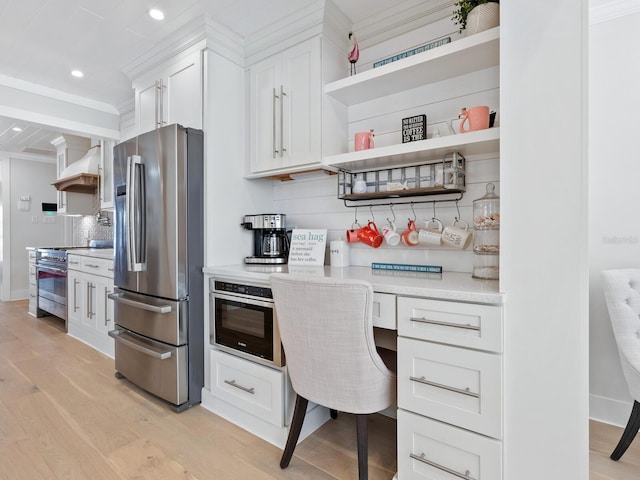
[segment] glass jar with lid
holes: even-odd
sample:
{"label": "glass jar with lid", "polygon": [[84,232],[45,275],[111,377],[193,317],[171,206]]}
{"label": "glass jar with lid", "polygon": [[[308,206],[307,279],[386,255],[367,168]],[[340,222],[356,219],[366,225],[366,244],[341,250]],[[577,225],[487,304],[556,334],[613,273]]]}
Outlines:
{"label": "glass jar with lid", "polygon": [[495,193],[495,185],[489,182],[486,186],[486,194],[473,202],[474,245],[473,244],[474,262],[473,277],[485,279],[499,279],[499,253],[500,249],[499,245],[500,211],[499,213],[500,201],[499,197]]}

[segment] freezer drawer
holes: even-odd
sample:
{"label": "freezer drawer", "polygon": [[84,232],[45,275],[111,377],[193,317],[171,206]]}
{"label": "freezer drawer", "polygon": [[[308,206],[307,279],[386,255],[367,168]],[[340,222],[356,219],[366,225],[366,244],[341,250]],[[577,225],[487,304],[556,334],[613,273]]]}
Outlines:
{"label": "freezer drawer", "polygon": [[176,405],[180,405],[188,401],[188,346],[176,347],[149,339],[123,329],[116,329],[108,333],[115,339],[115,366],[117,371],[133,383],[145,390]]}
{"label": "freezer drawer", "polygon": [[140,335],[173,345],[183,345],[187,343],[188,335],[188,300],[178,301],[162,299],[129,292],[116,288],[113,294],[108,295],[110,299],[114,300],[114,316],[117,326],[134,332]]}

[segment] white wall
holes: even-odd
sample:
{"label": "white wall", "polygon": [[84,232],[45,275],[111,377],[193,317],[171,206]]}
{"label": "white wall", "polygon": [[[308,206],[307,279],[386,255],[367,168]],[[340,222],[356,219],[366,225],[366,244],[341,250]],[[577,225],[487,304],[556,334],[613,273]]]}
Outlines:
{"label": "white wall", "polygon": [[[3,269],[2,301],[28,298],[28,265],[26,247],[59,245],[63,243],[64,219],[55,214],[50,216],[42,214],[42,202],[57,203],[57,192],[51,184],[56,180],[56,164],[9,157],[8,153],[1,154],[2,209]],[[18,210],[19,197],[27,195],[31,198],[30,212],[23,212]],[[43,223],[46,217],[56,223]]]}
{"label": "white wall", "polygon": [[640,108],[640,90],[637,85],[640,74],[640,59],[635,53],[635,45],[640,44],[640,12],[590,25],[589,33],[589,112],[590,196],[589,201],[590,285],[590,414],[592,418],[620,425],[626,424],[633,403],[622,374],[617,350],[603,296],[600,274],[601,270],[617,268],[640,268],[640,218],[638,214],[640,199],[639,177],[640,171],[637,146],[639,128],[636,113]]}

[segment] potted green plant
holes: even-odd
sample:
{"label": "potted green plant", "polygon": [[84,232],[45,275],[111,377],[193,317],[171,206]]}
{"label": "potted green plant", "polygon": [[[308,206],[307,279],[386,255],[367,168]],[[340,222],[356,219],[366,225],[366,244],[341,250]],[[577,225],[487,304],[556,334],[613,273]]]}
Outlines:
{"label": "potted green plant", "polygon": [[454,5],[454,10],[452,19],[456,25],[459,25],[459,32],[469,34],[477,33],[499,25],[499,0],[458,0]]}

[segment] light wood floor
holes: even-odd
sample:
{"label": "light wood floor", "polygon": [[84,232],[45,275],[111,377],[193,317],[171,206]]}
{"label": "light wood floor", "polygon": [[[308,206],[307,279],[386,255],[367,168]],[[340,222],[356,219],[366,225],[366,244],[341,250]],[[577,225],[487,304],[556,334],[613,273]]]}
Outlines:
{"label": "light wood floor", "polygon": [[[28,315],[26,301],[0,303],[0,479],[20,480],[43,479],[167,479],[214,480],[237,479],[357,479],[357,456],[355,446],[355,423],[352,416],[341,413],[336,421],[330,421],[299,445],[287,470],[279,469],[280,450],[198,406],[179,414],[173,412],[163,403],[125,381],[114,379],[114,361],[63,333],[60,322],[47,317],[36,319]],[[369,465],[371,479],[391,479],[396,471],[395,421],[375,414],[369,421]]]}
{"label": "light wood floor", "polygon": [[[14,480],[49,479],[167,479],[214,480],[237,479],[357,479],[354,421],[352,415],[340,414],[337,420],[329,422],[299,445],[288,469],[279,469],[280,450],[198,406],[176,415],[163,403],[126,382],[115,379],[113,361],[64,333],[59,322],[47,317],[36,319],[28,315],[26,301],[0,302],[0,479]],[[636,480],[640,478],[640,435],[618,463],[607,458],[620,438],[623,429],[596,422],[590,422],[590,480]],[[370,419],[369,459],[371,480],[391,479],[396,469],[395,422],[389,418],[376,415]]]}

